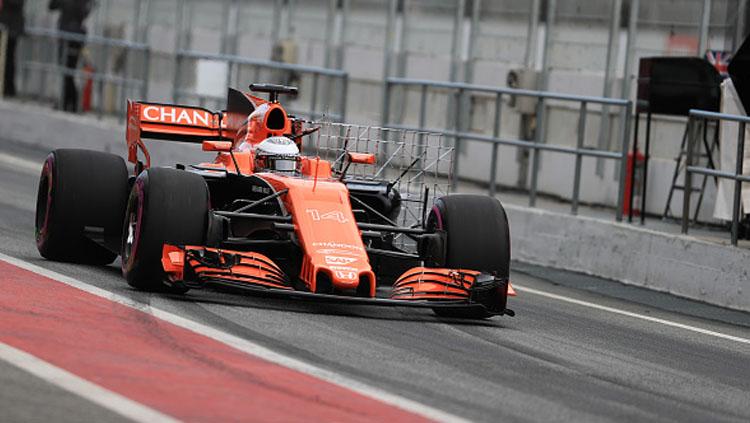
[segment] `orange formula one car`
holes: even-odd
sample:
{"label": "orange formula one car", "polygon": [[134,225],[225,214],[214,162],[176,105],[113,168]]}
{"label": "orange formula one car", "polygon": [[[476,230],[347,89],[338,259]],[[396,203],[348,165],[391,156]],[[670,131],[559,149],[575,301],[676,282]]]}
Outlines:
{"label": "orange formula one car", "polygon": [[[123,277],[136,289],[182,293],[192,289],[218,285],[298,298],[377,305],[427,307],[442,316],[480,318],[514,313],[506,307],[507,297],[513,293],[509,280],[509,231],[505,211],[497,199],[475,195],[447,195],[453,151],[438,135],[331,123],[310,123],[290,115],[278,102],[279,94],[296,93],[296,88],[266,84],[252,84],[251,91],[269,93],[269,100],[229,88],[227,110],[215,113],[204,108],[128,101],[127,123],[128,160],[135,166],[131,176],[122,157],[101,152],[65,148],[51,152],[44,164],[39,185],[36,215],[36,243],[42,256],[52,260],[106,264],[121,256]],[[143,138],[199,143],[204,151],[217,152],[213,162],[172,167],[153,167]]]}

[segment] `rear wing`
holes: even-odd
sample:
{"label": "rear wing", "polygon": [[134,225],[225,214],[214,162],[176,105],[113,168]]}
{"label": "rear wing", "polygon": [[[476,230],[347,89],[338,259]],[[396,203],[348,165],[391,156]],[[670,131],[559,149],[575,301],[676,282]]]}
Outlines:
{"label": "rear wing", "polygon": [[126,139],[128,150],[128,160],[134,164],[138,162],[138,149],[142,149],[146,162],[146,167],[150,167],[150,156],[142,141],[143,138],[194,143],[201,143],[205,140],[227,140],[231,141],[234,134],[225,128],[225,112],[214,112],[198,107],[141,102],[128,100],[127,107],[127,122]]}

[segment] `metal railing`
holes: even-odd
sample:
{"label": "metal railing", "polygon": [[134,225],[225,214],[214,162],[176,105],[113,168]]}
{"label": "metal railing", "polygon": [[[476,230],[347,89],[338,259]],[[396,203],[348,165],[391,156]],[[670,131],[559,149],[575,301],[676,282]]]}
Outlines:
{"label": "metal railing", "polygon": [[[744,175],[743,170],[745,131],[746,126],[750,121],[750,117],[744,116],[698,110],[690,110],[688,124],[688,139],[685,180],[685,189],[683,198],[682,229],[683,235],[688,233],[690,210],[690,193],[692,189],[692,174],[697,174],[733,180],[734,184],[731,230],[731,245],[736,246],[738,242],[739,225],[741,204],[741,194],[742,182],[750,182],[750,175]],[[699,139],[698,120],[710,120],[738,122],[737,154],[735,172],[728,172],[694,165],[694,148]]]}
{"label": "metal railing", "polygon": [[[573,180],[571,214],[577,214],[579,202],[582,164],[583,157],[594,157],[619,161],[620,165],[618,182],[619,186],[617,203],[616,220],[621,222],[623,214],[630,122],[632,111],[632,102],[627,100],[536,91],[414,79],[388,78],[385,82],[382,116],[382,126],[420,131],[441,132],[455,140],[455,150],[459,151],[461,143],[466,140],[492,144],[488,194],[494,196],[497,188],[497,173],[498,147],[502,145],[531,150],[531,178],[529,192],[529,205],[534,208],[537,198],[539,163],[540,152],[546,151],[576,156]],[[461,105],[467,93],[483,93],[495,95],[495,112],[491,136],[463,131],[466,115],[457,109],[454,115],[453,129],[444,129],[426,128],[428,89],[453,90],[455,97],[454,105]],[[584,147],[587,113],[589,104],[620,107],[620,150],[616,152]],[[501,127],[504,96],[532,97],[538,99],[536,111],[537,121],[537,130],[533,141],[501,137]],[[579,103],[578,124],[576,147],[548,144],[544,143],[547,122],[545,118],[547,100]],[[394,86],[417,87],[420,91],[418,126],[416,127],[390,122],[390,102]],[[454,180],[458,179],[459,156],[457,153],[453,163]]]}
{"label": "metal railing", "polygon": [[[186,72],[189,62],[196,63],[200,60],[218,62],[226,64],[226,86],[243,87],[252,82],[277,83],[287,85],[300,85],[300,98],[285,100],[290,104],[289,111],[312,120],[323,119],[342,122],[346,119],[346,102],[349,78],[348,73],[344,71],[318,67],[247,58],[233,55],[213,54],[191,51],[181,50],[176,52],[176,66],[173,90],[173,100],[176,104],[186,98],[196,100],[203,106],[208,102],[224,104],[225,97],[211,94],[202,94],[184,87],[191,85],[186,76],[192,72]],[[335,104],[335,111],[326,111],[329,104]],[[307,103],[307,108],[300,105]]]}
{"label": "metal railing", "polygon": [[[25,36],[21,38],[22,47],[18,49],[19,53],[19,66],[21,70],[21,94],[38,99],[61,101],[63,94],[63,79],[68,76],[81,81],[92,81],[92,101],[99,117],[105,113],[105,97],[118,100],[109,107],[114,114],[123,114],[125,99],[134,96],[146,97],[148,92],[148,79],[151,54],[150,47],[145,44],[116,39],[41,28],[26,28]],[[81,43],[82,52],[75,68],[67,67],[65,61],[70,43]],[[80,66],[85,62],[91,66],[87,68]],[[104,94],[110,87],[115,91]]]}
{"label": "metal railing", "polygon": [[[39,28],[27,28],[19,49],[19,66],[21,78],[20,94],[37,100],[60,103],[64,95],[63,80],[68,76],[77,81],[77,92],[83,92],[85,84],[91,84],[90,97],[92,108],[99,117],[108,114],[123,117],[126,98],[150,99],[149,86],[152,51],[148,45],[124,40]],[[300,98],[286,100],[290,112],[314,120],[344,121],[346,117],[346,105],[349,77],[346,71],[254,59],[229,55],[211,54],[180,50],[173,57],[175,65],[171,89],[174,102],[189,101],[221,109],[225,107],[226,97],[222,93],[226,86],[244,87],[251,82],[270,82],[300,85]],[[224,63],[226,67],[226,79],[221,91],[201,94],[195,90],[195,69],[189,66],[201,60]],[[80,43],[83,49],[76,67],[67,67],[64,58],[71,43]]]}

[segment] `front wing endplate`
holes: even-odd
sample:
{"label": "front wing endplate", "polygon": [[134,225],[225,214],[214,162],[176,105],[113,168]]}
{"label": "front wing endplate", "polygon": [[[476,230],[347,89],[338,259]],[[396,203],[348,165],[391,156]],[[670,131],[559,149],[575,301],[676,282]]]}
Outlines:
{"label": "front wing endplate", "polygon": [[269,258],[259,253],[232,251],[199,246],[177,246],[165,244],[163,248],[162,265],[170,281],[184,283],[190,286],[201,286],[216,280],[225,281],[230,284],[247,284],[267,288],[286,290],[292,290],[288,278],[282,270]]}

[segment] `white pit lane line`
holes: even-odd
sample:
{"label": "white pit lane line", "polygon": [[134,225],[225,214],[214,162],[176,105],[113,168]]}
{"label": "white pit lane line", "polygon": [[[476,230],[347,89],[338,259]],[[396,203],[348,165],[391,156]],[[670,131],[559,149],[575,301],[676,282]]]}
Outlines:
{"label": "white pit lane line", "polygon": [[750,345],[750,339],[740,337],[697,327],[662,319],[631,312],[576,299],[531,288],[520,286],[514,283],[513,287],[516,291],[523,292],[581,306],[595,309],[642,320],[660,324],[722,339]]}
{"label": "white pit lane line", "polygon": [[0,342],[0,360],[7,362],[31,374],[100,406],[137,422],[179,422],[173,418],[148,407],[79,377],[25,352]]}
{"label": "white pit lane line", "polygon": [[41,172],[43,165],[43,161],[34,161],[5,153],[0,152],[0,164],[22,171],[24,173],[38,176]]}
{"label": "white pit lane line", "polygon": [[251,341],[241,338],[163,310],[146,305],[86,283],[13,257],[0,253],[0,259],[10,264],[49,278],[86,292],[117,303],[142,311],[165,321],[223,343],[241,351],[268,361],[312,376],[414,414],[418,414],[431,420],[445,422],[469,422],[466,419],[431,407],[355,380],[343,375],[313,365],[268,349]]}

